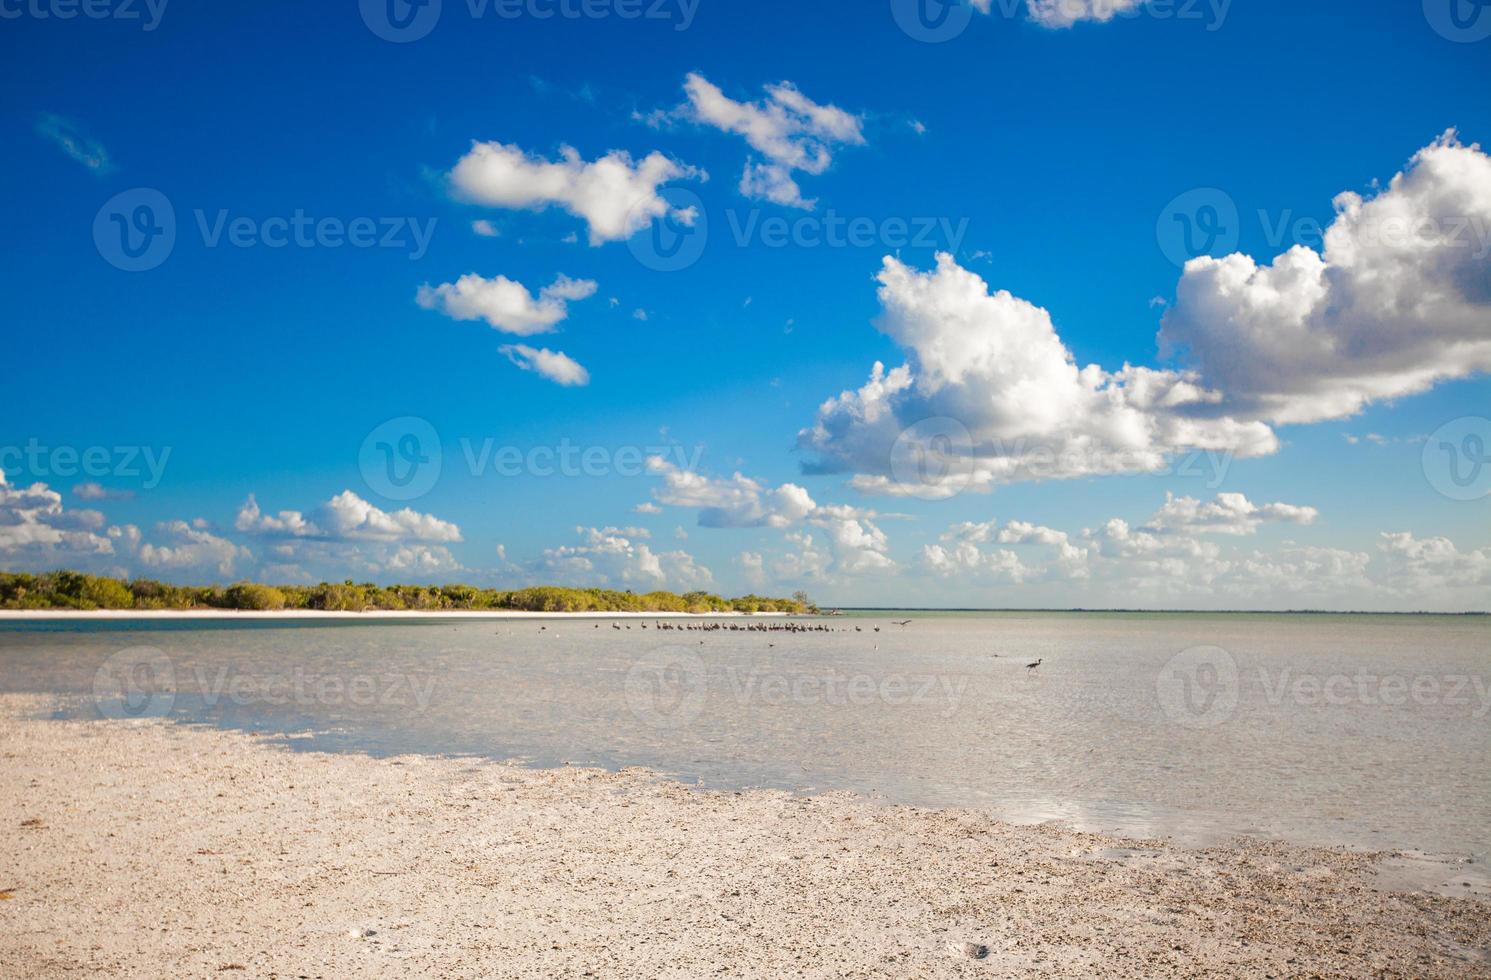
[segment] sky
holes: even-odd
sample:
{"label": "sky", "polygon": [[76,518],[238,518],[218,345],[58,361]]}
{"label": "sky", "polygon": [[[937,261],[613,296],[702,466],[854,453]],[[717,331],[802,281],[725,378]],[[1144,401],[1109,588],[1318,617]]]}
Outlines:
{"label": "sky", "polygon": [[852,5],[700,0],[453,0],[179,5],[168,0],[0,0],[4,370],[0,398],[0,570],[71,569],[193,583],[358,581],[576,585],[811,596],[826,605],[1491,610],[1491,157],[1491,7],[1455,0],[1371,4],[1200,0],[894,0]]}

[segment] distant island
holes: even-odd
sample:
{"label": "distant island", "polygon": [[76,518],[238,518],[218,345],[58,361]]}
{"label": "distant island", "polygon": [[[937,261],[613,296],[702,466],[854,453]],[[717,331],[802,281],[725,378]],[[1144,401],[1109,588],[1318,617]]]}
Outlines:
{"label": "distant island", "polygon": [[68,571],[37,574],[0,572],[0,610],[213,610],[362,612],[367,611],[462,611],[724,613],[815,613],[819,609],[801,592],[789,599],[750,595],[729,599],[699,590],[681,594],[661,590],[641,593],[603,589],[542,586],[511,590],[485,589],[467,585],[380,585],[350,581],[313,585],[269,585],[246,581],[227,586],[179,586],[141,578],[127,580]]}

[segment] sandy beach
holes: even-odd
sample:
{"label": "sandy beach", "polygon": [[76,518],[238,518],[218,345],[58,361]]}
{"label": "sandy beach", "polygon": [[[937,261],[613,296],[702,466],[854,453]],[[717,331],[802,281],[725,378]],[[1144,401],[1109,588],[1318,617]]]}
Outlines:
{"label": "sandy beach", "polygon": [[692,789],[639,770],[533,769],[466,759],[296,753],[259,736],[154,721],[32,721],[50,700],[10,694],[0,700],[0,973],[8,977],[107,976],[705,976],[1491,976],[1491,902],[1388,890],[1373,876],[1376,854],[1251,841],[1202,850],[1080,833],[1054,826],[1014,827],[973,812],[881,806],[844,793],[808,798],[767,791],[723,793]]}

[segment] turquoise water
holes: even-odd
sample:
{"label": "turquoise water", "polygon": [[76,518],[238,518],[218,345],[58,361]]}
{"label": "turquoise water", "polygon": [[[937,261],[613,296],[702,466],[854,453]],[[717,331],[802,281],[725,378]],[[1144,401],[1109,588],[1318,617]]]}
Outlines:
{"label": "turquoise water", "polygon": [[769,786],[804,791],[851,789],[895,802],[980,807],[1019,821],[1060,818],[1084,828],[1205,841],[1243,832],[1325,843],[1491,858],[1491,620],[1486,617],[1093,613],[929,613],[858,612],[805,622],[834,632],[659,631],[655,621],[514,620],[158,623],[90,621],[0,624],[0,690],[52,694],[62,717],[151,715],[282,735],[295,747],[344,751],[469,754],[546,765],[646,766],[714,788]]}

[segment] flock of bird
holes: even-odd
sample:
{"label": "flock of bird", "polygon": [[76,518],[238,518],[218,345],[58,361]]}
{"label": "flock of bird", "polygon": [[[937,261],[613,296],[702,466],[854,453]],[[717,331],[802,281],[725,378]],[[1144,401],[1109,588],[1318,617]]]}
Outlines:
{"label": "flock of bird", "polygon": [[[799,634],[839,632],[849,632],[849,627],[839,628],[826,624],[790,621],[766,623],[731,623],[710,621],[675,623],[670,621],[656,620],[650,627],[659,631],[786,633]],[[621,624],[613,622],[609,625],[614,630],[631,630],[634,626],[630,623]],[[1043,658],[1039,658],[1033,662],[1025,664],[1027,671],[1033,671],[1043,663]],[[914,620],[891,621],[893,625],[904,628]],[[863,632],[864,627],[857,625],[853,627],[853,632]],[[640,629],[649,629],[649,623],[641,622]],[[881,626],[871,626],[873,632],[880,633]],[[547,626],[541,624],[539,632],[547,632]],[[601,624],[595,623],[593,629],[600,630]]]}

